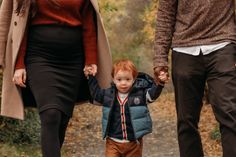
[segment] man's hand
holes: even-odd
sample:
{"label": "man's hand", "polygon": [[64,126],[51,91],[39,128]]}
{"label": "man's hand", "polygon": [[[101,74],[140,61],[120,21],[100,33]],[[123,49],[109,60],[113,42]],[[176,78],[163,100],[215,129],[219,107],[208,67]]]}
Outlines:
{"label": "man's hand", "polygon": [[13,80],[12,81],[17,85],[21,87],[24,87],[25,89],[26,85],[25,86],[26,78],[26,70],[24,69],[16,69],[13,76]]}
{"label": "man's hand", "polygon": [[168,82],[169,79],[168,68],[169,67],[165,66],[163,67],[155,67],[154,70],[154,74],[156,83],[160,85],[163,85]]}

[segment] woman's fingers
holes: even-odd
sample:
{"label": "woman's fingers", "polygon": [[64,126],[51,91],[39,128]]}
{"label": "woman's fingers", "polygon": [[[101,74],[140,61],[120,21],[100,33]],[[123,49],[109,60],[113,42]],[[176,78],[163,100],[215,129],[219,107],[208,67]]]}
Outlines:
{"label": "woman's fingers", "polygon": [[26,87],[26,86],[23,81],[23,77],[22,79],[23,75],[22,77],[18,76],[16,76],[13,78],[13,82],[17,85],[21,87]]}
{"label": "woman's fingers", "polygon": [[23,82],[25,85],[26,81],[26,71],[24,71],[23,76]]}
{"label": "woman's fingers", "polygon": [[26,73],[25,69],[18,69],[16,70],[15,71],[13,77],[13,82],[17,85],[21,87],[26,87],[25,83],[26,81]]}
{"label": "woman's fingers", "polygon": [[88,76],[90,72],[89,73],[90,70],[88,69],[90,69],[88,65],[85,65],[84,70],[83,68],[84,74],[88,80]]}
{"label": "woman's fingers", "polygon": [[95,64],[93,64],[91,65],[92,69],[92,75],[95,76],[97,72],[97,65]]}

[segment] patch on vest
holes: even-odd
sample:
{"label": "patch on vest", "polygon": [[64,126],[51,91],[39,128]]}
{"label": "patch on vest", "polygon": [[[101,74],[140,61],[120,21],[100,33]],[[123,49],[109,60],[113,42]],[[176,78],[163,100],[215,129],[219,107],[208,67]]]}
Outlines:
{"label": "patch on vest", "polygon": [[141,100],[140,102],[140,98],[136,97],[134,99],[134,104],[136,105],[140,104]]}

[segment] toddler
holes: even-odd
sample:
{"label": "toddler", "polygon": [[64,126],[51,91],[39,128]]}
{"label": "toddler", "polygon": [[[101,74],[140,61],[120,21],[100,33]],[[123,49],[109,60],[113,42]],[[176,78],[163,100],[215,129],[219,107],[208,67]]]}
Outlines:
{"label": "toddler", "polygon": [[113,66],[112,75],[113,81],[110,88],[106,89],[101,89],[99,86],[95,77],[89,74],[93,74],[93,68],[88,68],[88,67],[84,69],[85,75],[87,75],[89,80],[89,86],[90,90],[93,100],[94,100],[102,104],[103,108],[102,126],[103,130],[103,138],[106,139],[106,146],[105,157],[142,157],[142,148],[143,144],[142,137],[147,134],[152,132],[152,122],[147,105],[147,103],[151,103],[157,99],[162,91],[163,85],[167,80],[168,77],[161,73],[159,79],[160,84],[158,84],[154,81],[152,77],[144,73],[138,72],[134,64],[130,60],[124,59],[116,62]]}

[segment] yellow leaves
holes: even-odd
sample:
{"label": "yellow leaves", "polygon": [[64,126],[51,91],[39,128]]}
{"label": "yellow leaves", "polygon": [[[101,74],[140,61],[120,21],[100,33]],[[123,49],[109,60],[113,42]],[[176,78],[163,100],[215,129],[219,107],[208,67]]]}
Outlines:
{"label": "yellow leaves", "polygon": [[146,9],[143,16],[142,15],[142,20],[143,20],[145,24],[143,29],[142,31],[145,35],[146,36],[146,40],[150,42],[154,41],[155,33],[156,16],[158,3],[158,0],[153,0],[149,8]]}

